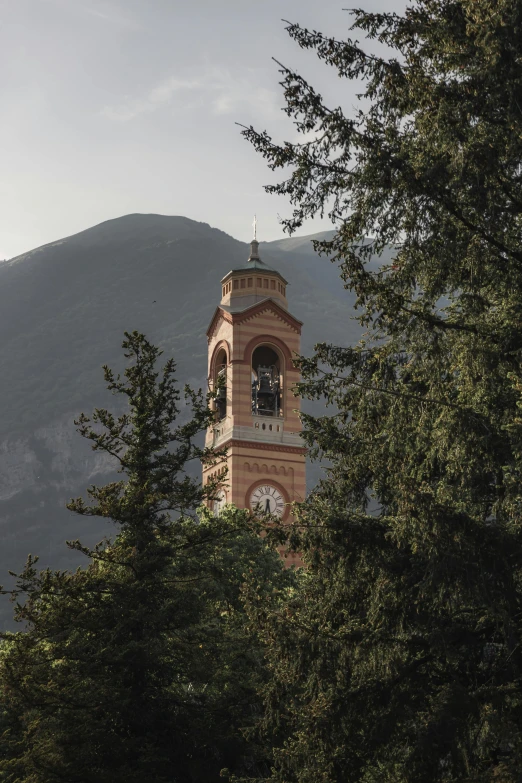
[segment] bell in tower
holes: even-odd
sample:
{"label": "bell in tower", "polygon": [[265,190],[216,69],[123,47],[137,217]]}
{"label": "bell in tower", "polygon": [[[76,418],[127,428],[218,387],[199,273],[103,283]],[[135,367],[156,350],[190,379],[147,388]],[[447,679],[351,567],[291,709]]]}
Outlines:
{"label": "bell in tower", "polygon": [[215,406],[217,413],[217,417],[218,421],[226,417],[227,409],[227,384],[226,386],[227,368],[225,363],[218,365],[216,380],[216,391]]}
{"label": "bell in tower", "polygon": [[267,366],[263,366],[259,365],[254,373],[255,376],[252,385],[252,410],[254,414],[268,416],[278,416],[280,411],[279,377],[275,365]]}
{"label": "bell in tower", "polygon": [[252,414],[257,415],[277,417],[281,415],[281,385],[280,362],[277,353],[267,346],[261,346],[253,352],[252,359]]}
{"label": "bell in tower", "polygon": [[[291,391],[299,380],[299,373],[293,362],[293,357],[300,352],[300,338],[302,323],[289,312],[286,295],[287,281],[280,273],[260,259],[258,237],[254,237],[248,259],[245,264],[229,272],[221,281],[221,301],[217,307],[208,330],[208,362],[209,384],[216,391],[214,425],[207,432],[206,445],[218,448],[227,446],[228,475],[220,492],[220,509],[225,502],[249,509],[254,513],[279,517],[283,522],[290,519],[292,502],[305,500],[305,450],[300,434],[299,401]],[[203,481],[211,478],[211,467],[204,470]]]}

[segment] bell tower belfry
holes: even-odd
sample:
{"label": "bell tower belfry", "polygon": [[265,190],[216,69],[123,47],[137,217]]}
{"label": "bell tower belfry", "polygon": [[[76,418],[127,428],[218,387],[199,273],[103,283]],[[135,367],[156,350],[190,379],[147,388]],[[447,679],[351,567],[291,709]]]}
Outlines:
{"label": "bell tower belfry", "polygon": [[[206,446],[227,447],[228,476],[214,503],[216,513],[224,503],[279,516],[284,522],[290,518],[290,504],[294,501],[303,501],[305,496],[305,449],[300,435],[301,425],[298,413],[300,401],[292,394],[292,389],[299,379],[299,372],[293,363],[293,356],[300,351],[301,322],[289,313],[286,295],[287,282],[281,274],[264,263],[259,256],[259,244],[254,237],[249,258],[245,265],[228,273],[221,281],[222,297],[208,328],[208,371],[210,387],[219,390],[215,402],[216,424],[207,432]],[[208,468],[203,471],[203,482],[207,481],[215,469]]]}

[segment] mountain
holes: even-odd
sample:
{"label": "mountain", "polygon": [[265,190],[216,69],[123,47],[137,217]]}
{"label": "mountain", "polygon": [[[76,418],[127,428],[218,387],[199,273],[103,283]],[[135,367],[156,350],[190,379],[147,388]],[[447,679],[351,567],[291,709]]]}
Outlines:
{"label": "mountain", "polygon": [[[101,520],[76,517],[63,507],[68,498],[84,493],[88,484],[105,482],[114,476],[114,466],[102,455],[92,452],[76,432],[73,420],[81,412],[116,404],[103,387],[102,364],[123,370],[121,345],[124,330],[139,330],[177,361],[179,382],[206,387],[206,327],[221,296],[220,280],[230,269],[245,262],[250,248],[220,230],[183,217],[133,214],[105,222],[80,233],[46,245],[0,264],[0,560],[0,582],[8,583],[7,569],[19,570],[29,552],[40,555],[40,564],[63,568],[75,566],[79,559],[64,546],[65,539],[81,538],[91,544],[113,531]],[[291,313],[304,322],[302,351],[309,354],[318,340],[346,344],[358,340],[360,327],[353,319],[353,295],[343,289],[336,266],[314,254],[310,240],[316,236],[261,243],[260,254],[269,265],[278,269],[290,283],[288,291]],[[312,469],[309,486],[317,479],[317,469]]]}

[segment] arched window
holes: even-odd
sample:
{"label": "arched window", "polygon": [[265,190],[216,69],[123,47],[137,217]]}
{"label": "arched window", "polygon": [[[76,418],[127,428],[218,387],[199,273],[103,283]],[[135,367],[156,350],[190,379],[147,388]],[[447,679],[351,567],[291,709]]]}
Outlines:
{"label": "arched window", "polygon": [[252,381],[252,415],[276,417],[283,415],[282,403],[283,397],[282,392],[283,384],[282,361],[278,352],[268,345],[260,345],[255,348],[252,355],[251,369]]}
{"label": "arched window", "polygon": [[218,420],[225,418],[227,414],[227,355],[224,348],[217,353],[214,369],[214,390],[218,393],[214,401],[215,405],[215,409],[217,412]]}

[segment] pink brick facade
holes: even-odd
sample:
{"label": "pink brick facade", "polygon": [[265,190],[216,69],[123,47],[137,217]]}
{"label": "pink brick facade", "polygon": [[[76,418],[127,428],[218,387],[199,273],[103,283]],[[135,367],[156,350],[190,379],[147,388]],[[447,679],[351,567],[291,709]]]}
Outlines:
{"label": "pink brick facade", "polygon": [[[208,376],[211,387],[215,384],[218,371],[226,365],[226,410],[207,435],[207,445],[228,446],[228,475],[224,487],[225,501],[241,508],[250,508],[250,498],[255,489],[266,484],[276,489],[283,496],[285,505],[282,521],[290,520],[290,503],[304,500],[306,488],[305,479],[305,449],[300,438],[299,399],[292,394],[292,389],[299,380],[299,373],[293,362],[293,357],[300,352],[301,323],[287,311],[286,282],[275,270],[266,271],[258,265],[252,271],[245,269],[231,272],[222,280],[222,298],[208,329]],[[278,381],[280,385],[279,407],[276,414],[260,415],[252,412],[253,353],[257,350],[271,349],[270,356],[277,356]],[[202,474],[204,482],[213,471],[209,469]]]}

